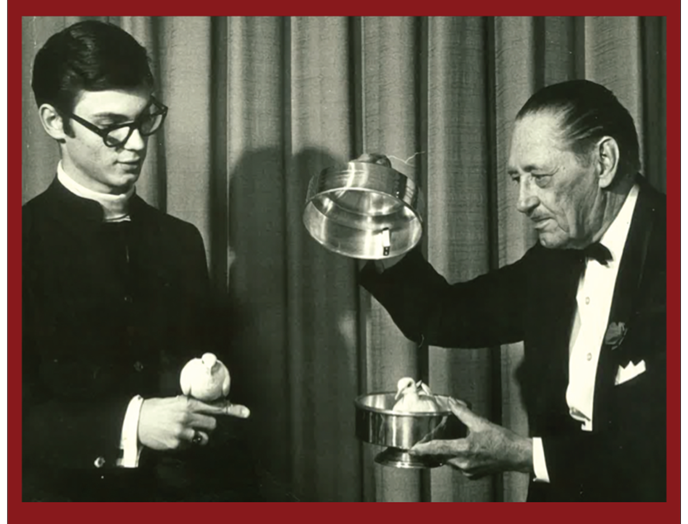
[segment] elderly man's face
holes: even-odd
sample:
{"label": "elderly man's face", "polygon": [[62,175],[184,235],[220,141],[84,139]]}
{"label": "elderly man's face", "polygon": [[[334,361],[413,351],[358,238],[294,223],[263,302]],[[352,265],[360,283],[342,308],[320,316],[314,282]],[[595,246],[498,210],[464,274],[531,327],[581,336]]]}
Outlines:
{"label": "elderly man's face", "polygon": [[541,244],[548,248],[581,248],[589,244],[600,225],[604,208],[604,196],[599,185],[596,165],[591,161],[589,166],[583,165],[562,139],[558,118],[549,112],[526,115],[516,123],[512,140],[508,169],[508,173],[519,186],[518,210],[528,216],[533,222]]}

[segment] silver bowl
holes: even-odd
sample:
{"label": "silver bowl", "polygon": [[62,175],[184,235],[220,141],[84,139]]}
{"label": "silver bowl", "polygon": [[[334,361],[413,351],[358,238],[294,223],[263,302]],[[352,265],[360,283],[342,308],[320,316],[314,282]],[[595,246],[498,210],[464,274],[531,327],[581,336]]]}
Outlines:
{"label": "silver bowl", "polygon": [[342,166],[331,167],[312,177],[309,184],[303,216],[304,225],[313,238],[330,251],[354,258],[373,260],[402,255],[417,245],[422,236],[422,214],[425,210],[422,192],[414,180],[392,168],[389,159],[383,155],[366,154]]}
{"label": "silver bowl", "polygon": [[[408,450],[417,443],[441,439],[458,439],[466,436],[468,428],[448,409],[437,412],[401,412],[392,410],[395,403],[395,393],[386,392],[363,395],[356,398],[354,402],[356,415],[355,424],[356,437],[362,441],[387,448],[375,457],[376,462],[386,466],[415,469],[435,468],[444,464],[434,457],[409,455]],[[446,405],[450,397],[439,395],[435,395],[441,405]]]}

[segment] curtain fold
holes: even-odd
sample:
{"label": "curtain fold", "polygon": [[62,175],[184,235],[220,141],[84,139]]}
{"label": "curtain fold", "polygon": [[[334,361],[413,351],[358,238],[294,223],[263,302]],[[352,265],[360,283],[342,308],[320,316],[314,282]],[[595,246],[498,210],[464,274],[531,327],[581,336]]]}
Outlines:
{"label": "curtain fold", "polygon": [[[505,174],[511,129],[516,112],[533,92],[544,85],[575,78],[588,78],[610,87],[634,116],[641,141],[643,172],[657,188],[665,189],[666,143],[666,24],[663,18],[611,17],[113,17],[102,18],[129,30],[150,52],[160,100],[171,108],[163,130],[150,139],[149,155],[137,190],[149,203],[196,225],[204,237],[213,286],[224,309],[222,316],[232,334],[224,354],[233,376],[231,399],[250,405],[253,414],[244,426],[256,457],[285,487],[303,501],[515,501],[525,499],[527,477],[513,473],[471,481],[447,467],[423,472],[378,466],[373,459],[381,449],[355,440],[353,399],[360,394],[394,390],[399,377],[411,376],[428,381],[433,390],[470,401],[476,412],[525,435],[529,429],[514,374],[522,358],[522,344],[467,350],[421,347],[403,337],[383,308],[355,282],[361,263],[328,252],[308,236],[301,219],[309,177],[368,151],[389,155],[395,168],[419,181],[427,201],[422,246],[429,260],[450,281],[469,279],[516,260],[535,242],[534,232],[515,208],[517,189]],[[51,34],[84,17],[26,17],[23,21],[23,202],[40,193],[53,179],[59,151],[41,129],[30,85],[32,57]]]}
{"label": "curtain fold", "polygon": [[285,27],[281,20],[274,18],[240,18],[218,19],[224,37],[217,44],[224,51],[223,62],[227,80],[217,85],[218,97],[227,103],[218,132],[225,134],[218,147],[224,154],[223,168],[228,174],[228,218],[227,257],[219,256],[219,264],[228,258],[227,273],[231,306],[229,314],[235,327],[230,349],[238,401],[251,406],[252,440],[263,461],[269,465],[275,476],[286,481],[291,475],[290,429],[291,413],[289,370],[290,355],[288,337],[289,323],[287,287],[288,270],[286,200],[288,152],[289,116],[288,70],[284,68],[289,52],[285,45]]}
{"label": "curtain fold", "polygon": [[291,85],[291,158],[286,173],[286,185],[288,354],[290,377],[290,401],[292,481],[303,492],[312,493],[316,500],[331,501],[339,499],[351,500],[359,497],[358,464],[350,459],[358,454],[358,444],[351,438],[341,438],[353,434],[351,401],[357,388],[357,291],[352,263],[323,249],[310,238],[301,221],[307,187],[310,176],[333,164],[345,161],[352,153],[350,126],[352,114],[349,93],[348,46],[340,44],[347,41],[348,27],[346,18],[296,18],[289,23],[291,59],[290,63]]}
{"label": "curtain fold", "polygon": [[[489,269],[491,244],[489,223],[490,205],[488,172],[491,160],[490,139],[491,118],[485,88],[488,81],[487,20],[479,18],[431,18],[429,23],[428,80],[428,99],[427,182],[424,186],[428,201],[427,230],[428,257],[438,271],[450,281],[464,280],[476,277]],[[493,394],[492,355],[487,349],[455,350],[431,347],[429,351],[430,383],[434,390],[470,401],[474,411],[491,417]],[[468,481],[460,474],[448,468],[441,468],[431,472],[431,501],[490,500],[492,496],[492,478]]]}

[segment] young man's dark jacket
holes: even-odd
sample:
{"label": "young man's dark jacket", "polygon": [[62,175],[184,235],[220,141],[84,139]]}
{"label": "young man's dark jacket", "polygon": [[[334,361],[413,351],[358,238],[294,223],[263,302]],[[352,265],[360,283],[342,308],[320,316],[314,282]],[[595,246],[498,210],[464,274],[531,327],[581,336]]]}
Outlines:
{"label": "young man's dark jacket", "polygon": [[[393,267],[378,276],[372,264],[365,265],[360,282],[382,303],[407,338],[443,347],[482,347],[524,341],[524,362],[517,373],[532,435],[542,437],[550,483],[530,482],[529,501],[661,501],[666,499],[666,199],[639,177],[640,189],[614,292],[606,340],[601,349],[595,384],[592,432],[584,432],[570,415],[565,396],[568,384],[569,340],[576,304],[577,285],[585,264],[579,252],[533,246],[521,260],[468,282],[449,285],[415,250]],[[618,367],[645,362],[646,371],[626,382],[614,385]]]}
{"label": "young man's dark jacket", "polygon": [[[224,342],[220,341],[214,320],[205,252],[201,236],[194,226],[156,210],[135,195],[130,198],[130,222],[104,223],[100,204],[74,195],[55,179],[47,190],[23,206],[22,229],[23,336],[22,353],[22,382],[24,499],[94,500],[152,498],[159,464],[179,456],[144,449],[138,470],[117,468],[122,424],[127,406],[132,396],[155,397],[180,395],[179,371],[190,358],[199,357],[208,350],[223,358]],[[231,472],[222,472],[228,480]]]}

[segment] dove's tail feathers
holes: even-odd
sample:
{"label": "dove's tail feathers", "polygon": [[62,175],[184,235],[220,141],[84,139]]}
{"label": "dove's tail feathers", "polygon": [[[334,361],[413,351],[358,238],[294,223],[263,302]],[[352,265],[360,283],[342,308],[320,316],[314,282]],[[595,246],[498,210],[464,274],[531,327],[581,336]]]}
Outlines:
{"label": "dove's tail feathers", "polygon": [[419,381],[420,388],[428,395],[433,395],[431,390],[428,385],[427,385],[421,381]]}

